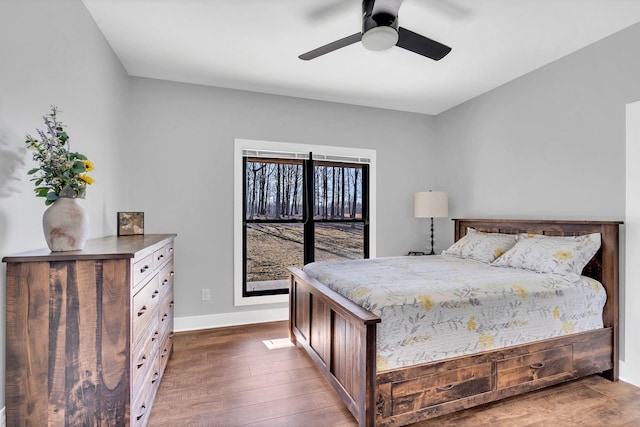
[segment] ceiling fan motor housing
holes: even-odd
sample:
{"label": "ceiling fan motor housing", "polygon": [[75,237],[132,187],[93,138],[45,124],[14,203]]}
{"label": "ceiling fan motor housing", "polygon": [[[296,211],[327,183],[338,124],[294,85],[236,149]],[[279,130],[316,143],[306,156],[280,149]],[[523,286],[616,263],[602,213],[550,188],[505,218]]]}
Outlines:
{"label": "ceiling fan motor housing", "polygon": [[367,15],[368,10],[364,10],[362,36],[362,43],[365,48],[374,51],[379,51],[388,49],[396,45],[398,41],[398,21],[396,16],[386,13],[378,13],[374,15]]}

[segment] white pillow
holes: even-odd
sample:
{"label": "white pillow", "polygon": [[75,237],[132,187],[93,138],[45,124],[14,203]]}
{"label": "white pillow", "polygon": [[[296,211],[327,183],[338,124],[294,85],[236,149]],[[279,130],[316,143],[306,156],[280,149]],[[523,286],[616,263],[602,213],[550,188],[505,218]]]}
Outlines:
{"label": "white pillow", "polygon": [[600,232],[587,235],[573,237],[569,236],[559,237],[528,234],[519,234],[515,245],[499,258],[494,261],[491,265],[524,269],[543,273],[551,273],[561,275],[572,281],[578,281],[583,269],[600,248],[601,242]]}
{"label": "white pillow", "polygon": [[467,259],[472,259],[486,263],[490,263],[499,257],[515,244],[516,240],[516,235],[511,234],[491,233],[481,232],[469,227],[465,235],[450,247],[442,252],[443,255],[449,255]]}

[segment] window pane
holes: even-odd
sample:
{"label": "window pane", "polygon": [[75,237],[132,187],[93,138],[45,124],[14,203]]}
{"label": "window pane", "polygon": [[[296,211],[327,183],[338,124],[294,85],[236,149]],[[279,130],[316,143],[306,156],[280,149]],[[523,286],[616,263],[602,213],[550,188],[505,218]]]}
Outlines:
{"label": "window pane", "polygon": [[364,257],[364,224],[360,222],[355,223],[315,223],[315,260],[318,261],[360,259]]}
{"label": "window pane", "polygon": [[341,219],[362,218],[362,170],[360,166],[347,167],[334,164],[326,165],[316,162],[314,168],[314,177],[315,181],[314,196],[314,219]]}
{"label": "window pane", "polygon": [[246,245],[247,249],[246,256],[246,291],[250,292],[271,289],[288,289],[289,285],[287,267],[292,266],[303,268],[303,224],[295,223],[247,223],[246,228]]}
{"label": "window pane", "polygon": [[245,193],[246,197],[245,218],[249,220],[258,219],[301,219],[303,214],[303,194],[302,165],[300,161],[278,162],[269,162],[248,160],[246,167]]}

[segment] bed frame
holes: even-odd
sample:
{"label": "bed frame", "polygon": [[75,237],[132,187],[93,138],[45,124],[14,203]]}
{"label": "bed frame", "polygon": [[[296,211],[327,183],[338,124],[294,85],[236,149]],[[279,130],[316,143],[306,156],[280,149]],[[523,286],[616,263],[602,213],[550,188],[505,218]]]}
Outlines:
{"label": "bed frame", "polygon": [[601,232],[602,247],[582,273],[598,280],[606,287],[607,299],[603,314],[604,327],[600,329],[459,357],[376,373],[376,326],[380,318],[295,268],[290,268],[290,340],[304,348],[348,407],[360,426],[392,426],[405,425],[597,373],[615,382],[618,378],[618,310],[619,226],[622,222],[582,221],[455,219],[455,240],[461,239],[469,226],[481,231],[507,233],[531,233],[558,236],[573,236]]}

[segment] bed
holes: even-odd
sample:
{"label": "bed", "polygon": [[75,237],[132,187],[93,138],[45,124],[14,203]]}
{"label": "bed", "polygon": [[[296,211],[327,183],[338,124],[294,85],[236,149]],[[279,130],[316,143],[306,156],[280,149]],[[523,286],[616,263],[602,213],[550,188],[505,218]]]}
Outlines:
{"label": "bed", "polygon": [[301,270],[290,268],[290,339],[306,350],[352,413],[360,426],[380,426],[405,425],[589,375],[598,373],[613,381],[618,380],[618,315],[619,221],[582,221],[455,219],[455,241],[460,240],[470,228],[482,232],[510,234],[529,233],[550,236],[581,236],[599,232],[601,239],[600,249],[582,271],[582,275],[601,283],[606,293],[601,322],[590,330],[487,350],[481,348],[469,354],[458,355],[401,366],[379,368],[380,358],[376,350],[379,331],[385,329],[380,317],[325,285]]}

